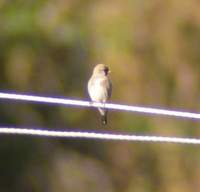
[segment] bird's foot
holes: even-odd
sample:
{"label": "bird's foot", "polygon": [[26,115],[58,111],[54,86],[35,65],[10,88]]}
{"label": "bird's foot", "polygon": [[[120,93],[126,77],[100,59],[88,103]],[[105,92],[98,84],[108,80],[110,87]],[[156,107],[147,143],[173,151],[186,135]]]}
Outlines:
{"label": "bird's foot", "polygon": [[89,104],[91,106],[93,106],[94,102],[92,101],[90,101]]}

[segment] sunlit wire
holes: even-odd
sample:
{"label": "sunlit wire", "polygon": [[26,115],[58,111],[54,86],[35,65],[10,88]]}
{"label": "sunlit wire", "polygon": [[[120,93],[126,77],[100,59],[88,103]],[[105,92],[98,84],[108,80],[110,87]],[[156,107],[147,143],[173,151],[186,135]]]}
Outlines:
{"label": "sunlit wire", "polygon": [[165,142],[169,143],[190,144],[200,144],[200,139],[194,138],[189,138],[171,137],[151,136],[144,136],[132,135],[118,134],[104,133],[96,132],[92,132],[78,131],[80,132],[72,131],[54,131],[50,130],[34,129],[14,128],[4,127],[0,127],[0,134],[30,135],[35,136],[55,137],[58,138],[58,137],[63,138],[84,139],[94,139],[109,140],[128,141],[132,141],[153,142]]}
{"label": "sunlit wire", "polygon": [[122,110],[131,112],[135,112],[149,114],[159,115],[172,116],[185,118],[196,119],[200,120],[200,113],[196,113],[183,111],[179,111],[162,109],[146,107],[132,106],[117,104],[108,103],[104,104],[100,103],[94,103],[87,101],[78,100],[62,98],[47,97],[41,96],[25,95],[21,94],[3,93],[1,91],[0,95],[0,99],[20,100],[23,101],[35,102],[53,104],[66,105],[66,106],[70,105],[74,106],[95,107],[104,107],[108,109],[117,110]]}

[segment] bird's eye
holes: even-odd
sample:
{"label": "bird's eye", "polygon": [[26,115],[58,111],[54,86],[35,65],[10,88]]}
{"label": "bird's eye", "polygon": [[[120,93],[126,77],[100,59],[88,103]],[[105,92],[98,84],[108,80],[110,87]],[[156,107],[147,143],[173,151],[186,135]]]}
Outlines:
{"label": "bird's eye", "polygon": [[109,70],[108,68],[105,68],[104,71],[106,75],[108,74]]}

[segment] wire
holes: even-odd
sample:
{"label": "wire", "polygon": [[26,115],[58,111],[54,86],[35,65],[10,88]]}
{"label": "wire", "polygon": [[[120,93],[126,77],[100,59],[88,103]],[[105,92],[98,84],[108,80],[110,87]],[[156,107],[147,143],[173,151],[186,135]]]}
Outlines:
{"label": "wire", "polygon": [[75,100],[62,98],[46,97],[29,95],[18,94],[4,93],[0,92],[0,99],[4,99],[17,100],[33,102],[46,103],[57,104],[62,105],[66,105],[90,107],[103,107],[109,109],[122,110],[131,112],[135,112],[147,114],[162,115],[180,117],[185,118],[196,119],[200,120],[200,113],[187,112],[183,111],[178,111],[162,109],[145,107],[133,106],[124,105],[108,103],[103,104],[101,103],[92,102],[79,100]]}
{"label": "wire", "polygon": [[[200,139],[194,138],[184,138],[172,137],[150,136],[124,135],[120,134],[88,132],[62,131],[54,131],[38,129],[11,128],[7,127],[0,127],[0,134],[11,134],[30,135],[47,136],[51,137],[78,138],[98,139],[107,140],[115,140],[132,141],[155,142],[160,142],[192,144],[200,144]],[[0,93],[0,99],[5,99],[25,101],[33,102],[46,103],[56,104],[63,105],[82,106],[89,107],[104,107],[108,109],[124,110],[126,111],[143,113],[160,115],[164,115],[180,117],[187,118],[196,119],[200,119],[200,113],[195,113],[179,111],[175,111],[162,109],[142,107],[123,105],[107,103],[105,104],[100,103],[69,99],[61,98],[46,97],[29,95],[18,94],[4,93]]]}
{"label": "wire", "polygon": [[29,135],[44,136],[53,137],[72,138],[76,139],[81,138],[93,139],[110,140],[132,141],[154,142],[165,142],[170,143],[189,144],[200,144],[200,139],[194,138],[190,138],[170,137],[152,136],[148,136],[128,135],[117,134],[105,133],[89,132],[61,131],[54,131],[38,129],[29,129],[17,128],[1,127],[0,130],[0,134],[10,134]]}

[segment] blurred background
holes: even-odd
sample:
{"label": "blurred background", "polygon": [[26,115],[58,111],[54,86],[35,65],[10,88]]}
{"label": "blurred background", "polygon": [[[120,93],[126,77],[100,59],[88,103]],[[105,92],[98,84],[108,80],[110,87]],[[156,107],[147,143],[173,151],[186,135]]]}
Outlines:
{"label": "blurred background", "polygon": [[[0,0],[0,87],[1,91],[88,100],[87,83],[93,68],[98,63],[104,63],[110,66],[112,73],[113,91],[112,102],[116,103],[165,108],[199,112],[200,104],[200,55],[199,51],[200,39],[200,20],[199,1],[195,0],[186,1],[176,0],[163,1],[155,0],[148,1],[138,0],[112,0],[108,1],[88,0]],[[0,191],[5,192],[56,192],[70,191],[81,192],[148,192],[184,192],[197,191],[200,187],[200,154],[198,146],[169,144],[155,144],[135,142],[128,142],[62,139],[8,135],[0,135]],[[152,116],[110,110],[108,126],[101,128],[99,114],[95,109],[66,107],[51,105],[34,104],[1,100],[0,105],[0,126],[13,126],[29,128],[44,128],[52,130],[69,130],[104,131],[129,134],[186,137],[196,137],[200,135],[199,122],[175,118]]]}

